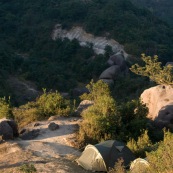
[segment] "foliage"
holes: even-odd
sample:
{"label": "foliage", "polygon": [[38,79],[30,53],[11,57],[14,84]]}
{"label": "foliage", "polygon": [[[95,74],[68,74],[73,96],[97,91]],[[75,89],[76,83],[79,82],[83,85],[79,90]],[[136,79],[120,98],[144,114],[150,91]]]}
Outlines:
{"label": "foliage", "polygon": [[173,152],[172,146],[173,138],[173,134],[168,131],[164,131],[164,140],[159,143],[158,142],[158,146],[157,150],[150,152],[147,153],[147,159],[150,164],[150,167],[151,171],[149,172],[158,172],[162,173],[171,172],[173,169],[173,164],[172,166],[173,160],[173,156],[172,158]]}
{"label": "foliage", "polygon": [[136,157],[140,157],[142,158],[146,157],[145,152],[147,151],[151,151],[153,146],[152,147],[152,142],[150,140],[148,135],[148,131],[146,130],[145,130],[142,135],[138,137],[137,141],[136,142],[133,138],[128,141],[127,145],[131,150],[132,151],[133,151],[136,156]]}
{"label": "foliage", "polygon": [[118,159],[118,160],[115,164],[114,168],[108,171],[110,172],[107,173],[126,173],[126,170],[123,164],[124,162],[122,158]]}
{"label": "foliage", "polygon": [[161,62],[158,62],[158,57],[155,55],[153,58],[149,56],[145,56],[145,54],[142,54],[142,59],[145,63],[145,65],[146,66],[142,67],[137,64],[134,65],[129,69],[133,72],[139,75],[145,76],[149,77],[152,81],[154,81],[158,84],[163,84],[172,85],[173,83],[173,66],[171,65],[166,66],[162,67],[161,66]]}
{"label": "foliage", "polygon": [[44,88],[43,92],[45,92],[36,100],[37,112],[39,115],[47,117],[46,116],[56,115],[54,114],[61,116],[68,116],[70,113],[70,103],[68,101],[64,99],[58,91],[54,92],[49,92],[48,94]]}
{"label": "foliage", "polygon": [[172,0],[149,0],[151,1],[145,0],[131,0],[132,2],[140,7],[144,8],[144,7],[150,10],[152,14],[153,14],[157,16],[170,24],[173,25],[172,18],[173,14],[172,10],[173,2]]}
{"label": "foliage", "polygon": [[24,173],[32,173],[37,172],[37,171],[33,164],[24,164],[20,166],[19,170],[23,172]]}
{"label": "foliage", "polygon": [[2,98],[0,98],[0,118],[8,118],[6,119],[15,118],[13,116],[11,107],[10,102],[10,97],[8,100],[4,97]]}
{"label": "foliage", "polygon": [[[40,88],[57,89],[61,91],[66,91],[78,85],[78,82],[87,82],[94,78],[98,78],[99,75],[105,67],[106,57],[112,53],[109,47],[106,48],[106,53],[103,57],[102,55],[95,56],[91,46],[82,48],[76,40],[70,41],[66,39],[53,41],[50,36],[55,25],[58,23],[62,24],[62,27],[68,29],[73,26],[81,26],[90,33],[97,35],[112,38],[125,45],[125,49],[131,54],[138,55],[142,52],[145,52],[150,55],[157,54],[165,61],[171,60],[172,56],[172,31],[170,27],[155,17],[147,10],[139,9],[127,0],[112,0],[102,1],[94,0],[90,1],[68,0],[60,1],[38,0],[36,1],[32,0],[28,1],[24,0],[8,1],[1,0],[0,5],[0,26],[0,37],[2,38],[0,42],[0,64],[1,70],[8,74],[19,74],[29,80],[35,81]],[[5,92],[2,88],[1,91]],[[2,84],[5,80],[4,78]]]}
{"label": "foliage", "polygon": [[42,120],[51,116],[51,115],[64,116],[69,116],[71,113],[72,109],[70,101],[66,100],[62,97],[58,91],[54,92],[46,92],[45,88],[43,91],[43,94],[39,97],[37,98],[35,102],[28,102],[27,104],[23,105],[18,108],[14,108],[13,111],[13,113],[15,117],[16,122],[18,123],[20,127],[22,127],[34,121],[41,120]]}
{"label": "foliage", "polygon": [[112,138],[115,138],[116,134],[116,132],[120,127],[120,117],[117,112],[117,108],[115,100],[111,97],[109,89],[106,83],[102,82],[103,81],[99,81],[96,83],[91,82],[88,86],[89,90],[90,88],[90,93],[86,95],[87,97],[94,101],[94,105],[90,106],[87,110],[82,113],[83,120],[81,124],[80,125],[79,133],[79,137],[83,143],[82,139],[85,143],[91,142],[96,142]]}
{"label": "foliage", "polygon": [[147,107],[139,100],[132,100],[125,103],[121,103],[118,107],[118,110],[121,117],[121,128],[120,137],[126,141],[130,138],[134,138],[137,139],[137,137],[141,135],[142,129],[146,129],[147,118],[146,118],[148,111]]}

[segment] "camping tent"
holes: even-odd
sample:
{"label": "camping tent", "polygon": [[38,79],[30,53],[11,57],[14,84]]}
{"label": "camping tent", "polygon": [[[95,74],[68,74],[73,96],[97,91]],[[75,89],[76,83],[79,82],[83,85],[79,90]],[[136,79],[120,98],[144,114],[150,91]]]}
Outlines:
{"label": "camping tent", "polygon": [[113,168],[115,164],[115,162],[117,162],[119,158],[122,158],[124,161],[124,165],[127,166],[131,163],[130,162],[134,160],[135,158],[133,154],[127,146],[125,146],[125,144],[121,142],[113,140],[107,140],[107,141],[94,145],[87,145],[85,148],[85,149],[80,157],[77,161],[77,163],[85,169],[87,170],[96,171],[107,171],[110,169],[108,168]]}
{"label": "camping tent", "polygon": [[133,173],[138,173],[147,172],[147,170],[148,170],[150,165],[146,159],[138,158],[136,159],[131,163],[130,167],[130,171]]}

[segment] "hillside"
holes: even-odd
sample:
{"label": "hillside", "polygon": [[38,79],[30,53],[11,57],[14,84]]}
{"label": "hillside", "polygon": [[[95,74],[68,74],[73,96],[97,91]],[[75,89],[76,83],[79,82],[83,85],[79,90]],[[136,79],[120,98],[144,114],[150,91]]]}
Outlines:
{"label": "hillside", "polygon": [[173,1],[171,0],[131,0],[134,4],[139,6],[140,7],[144,8],[144,7],[151,11],[152,14],[156,15],[156,16],[170,24],[172,27],[173,25],[173,10],[172,12],[173,5]]}
{"label": "hillside", "polygon": [[24,0],[8,1],[4,0],[0,2],[0,26],[0,37],[2,38],[0,42],[0,65],[1,69],[0,74],[3,85],[1,86],[0,95],[8,95],[14,91],[7,90],[6,79],[10,75],[15,75],[26,80],[34,81],[39,88],[56,89],[63,91],[68,91],[82,83],[87,83],[92,79],[98,79],[99,75],[106,67],[106,62],[109,56],[112,53],[110,47],[104,55],[96,55],[92,48],[92,44],[88,47],[81,47],[77,40],[59,39],[55,41],[50,38],[56,24],[61,24],[63,29],[69,30],[74,26],[82,27],[84,31],[95,36],[101,36],[109,39],[113,39],[117,42],[122,45],[127,53],[138,57],[143,52],[149,55],[158,54],[161,60],[165,62],[172,60],[172,50],[173,41],[171,28],[164,22],[152,15],[149,11],[137,8],[129,0],[100,0],[84,1],[78,0],[52,1],[48,0],[28,1]]}

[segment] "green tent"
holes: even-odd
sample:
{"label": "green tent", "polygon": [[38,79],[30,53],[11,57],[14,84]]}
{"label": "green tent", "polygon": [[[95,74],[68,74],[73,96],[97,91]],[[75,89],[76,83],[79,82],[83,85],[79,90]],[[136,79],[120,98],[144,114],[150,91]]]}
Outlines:
{"label": "green tent", "polygon": [[107,140],[107,141],[94,145],[87,145],[85,148],[85,149],[79,159],[77,159],[77,163],[85,169],[87,170],[96,171],[105,171],[105,172],[109,170],[109,168],[113,168],[115,164],[115,162],[117,162],[119,158],[122,158],[124,160],[124,164],[125,166],[129,166],[131,161],[132,162],[135,158],[134,155],[131,151],[124,143],[114,140]]}

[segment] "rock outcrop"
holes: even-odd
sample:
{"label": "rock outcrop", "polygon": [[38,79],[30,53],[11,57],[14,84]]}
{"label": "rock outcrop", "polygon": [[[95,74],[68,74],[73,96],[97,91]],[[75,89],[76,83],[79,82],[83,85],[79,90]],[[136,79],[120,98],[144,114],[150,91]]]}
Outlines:
{"label": "rock outcrop", "polygon": [[10,120],[3,118],[5,119],[1,119],[0,122],[0,136],[2,136],[2,139],[5,140],[14,139],[14,137],[18,137],[19,133],[18,135],[18,129],[17,125],[14,120]]}
{"label": "rock outcrop", "polygon": [[69,30],[62,29],[61,25],[59,24],[57,24],[54,29],[52,33],[52,39],[55,40],[59,38],[63,39],[66,38],[70,39],[71,40],[76,39],[78,40],[80,45],[83,46],[88,46],[92,44],[94,50],[96,54],[104,54],[105,52],[105,47],[107,46],[111,46],[114,53],[121,52],[122,52],[124,57],[127,58],[128,56],[128,55],[124,50],[123,46],[121,45],[116,41],[112,39],[108,39],[105,37],[96,37],[93,35],[89,33],[86,33],[86,32],[83,28],[78,26],[74,27],[73,27]]}
{"label": "rock outcrop", "polygon": [[102,72],[99,78],[100,79],[106,79],[115,80],[116,78],[120,73],[120,67],[118,65],[114,65],[108,68],[104,71]]}
{"label": "rock outcrop", "polygon": [[171,126],[172,123],[173,125],[173,89],[171,86],[167,85],[159,85],[154,87],[153,87],[146,90],[141,94],[141,100],[145,103],[149,110],[148,117],[149,118],[154,121],[154,123],[157,127],[161,128]]}
{"label": "rock outcrop", "polygon": [[79,105],[76,111],[75,110],[75,115],[80,116],[78,115],[82,115],[80,114],[88,108],[88,107],[93,105],[95,103],[93,101],[87,100],[83,100]]}

